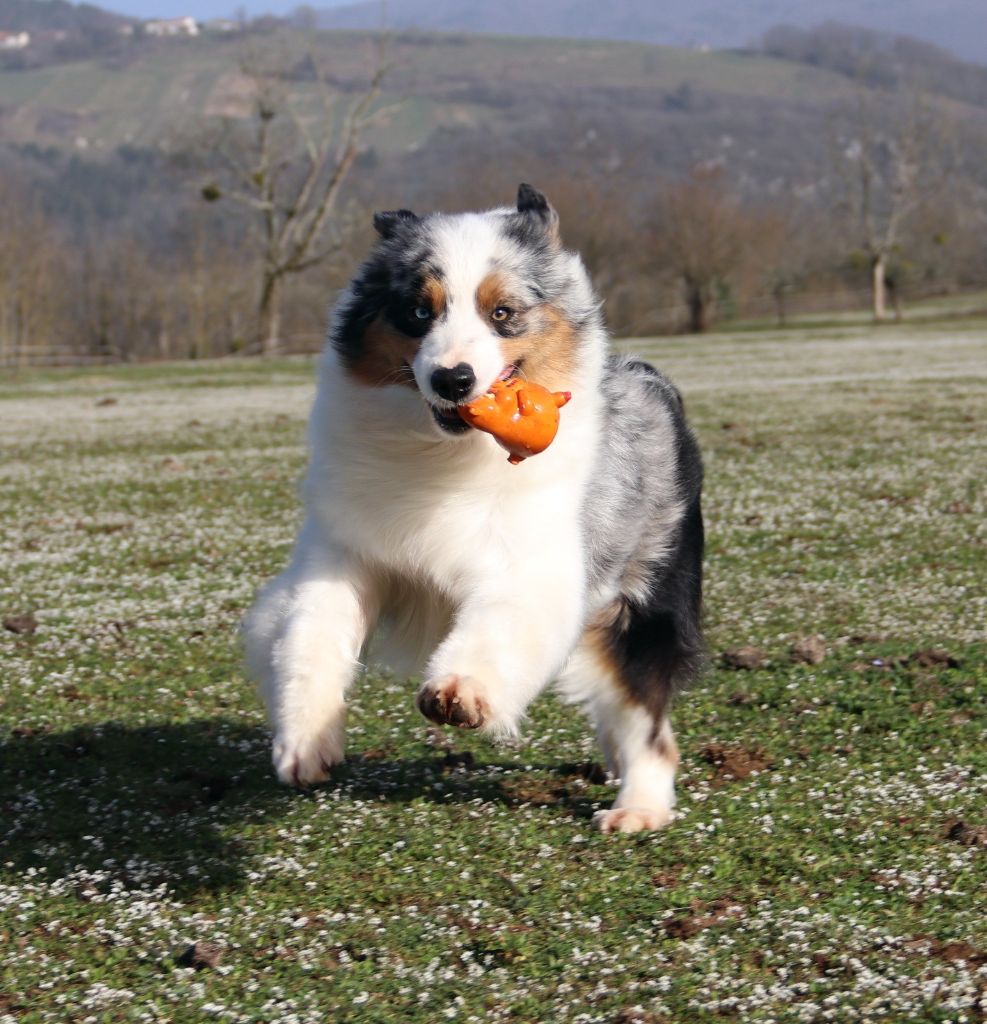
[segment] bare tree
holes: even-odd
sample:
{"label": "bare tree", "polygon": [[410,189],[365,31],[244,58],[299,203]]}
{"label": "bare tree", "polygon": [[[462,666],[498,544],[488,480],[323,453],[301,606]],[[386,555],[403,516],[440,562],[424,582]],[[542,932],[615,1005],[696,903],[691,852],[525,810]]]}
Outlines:
{"label": "bare tree", "polygon": [[681,282],[688,311],[688,329],[694,333],[704,332],[711,326],[718,288],[722,287],[742,259],[747,217],[729,194],[720,168],[695,167],[686,179],[666,188],[659,198],[654,219],[654,256],[659,266],[664,265],[674,272]]}
{"label": "bare tree", "polygon": [[[932,147],[930,113],[916,100],[905,109],[879,109],[866,97],[861,95],[840,140],[841,169],[847,206],[869,269],[874,321],[883,321],[887,314],[887,295],[889,284],[893,284],[891,266],[902,245],[907,221],[921,199],[924,179],[930,175]],[[894,288],[896,315],[901,317],[900,288]]]}
{"label": "bare tree", "polygon": [[209,184],[202,189],[203,198],[211,202],[227,197],[254,212],[260,230],[261,266],[257,312],[257,342],[263,354],[271,354],[279,348],[282,297],[286,278],[327,261],[340,247],[339,233],[331,231],[342,188],[360,153],[363,134],[381,111],[377,103],[386,69],[383,41],[379,43],[369,80],[348,107],[338,130],[334,130],[337,95],[330,89],[312,53],[304,61],[304,75],[314,78],[322,108],[314,128],[302,117],[286,83],[284,59],[250,55],[241,61],[241,71],[250,85],[250,133],[245,145],[221,147],[224,181]]}
{"label": "bare tree", "polygon": [[54,346],[62,324],[60,315],[63,291],[58,280],[60,269],[59,246],[47,218],[33,201],[29,192],[0,181],[0,223],[4,224],[0,236],[0,365],[23,365],[43,356]]}
{"label": "bare tree", "polygon": [[811,207],[790,199],[776,199],[768,206],[763,206],[750,214],[751,220],[748,235],[748,262],[758,293],[767,290],[773,302],[778,327],[787,327],[791,299],[825,263],[831,252],[824,225]]}

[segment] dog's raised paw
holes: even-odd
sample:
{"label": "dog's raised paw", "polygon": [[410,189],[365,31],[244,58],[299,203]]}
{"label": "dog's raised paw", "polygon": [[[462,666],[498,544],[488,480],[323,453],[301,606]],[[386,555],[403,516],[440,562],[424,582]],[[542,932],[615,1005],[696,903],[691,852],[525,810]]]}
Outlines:
{"label": "dog's raised paw", "polygon": [[604,834],[615,832],[628,833],[659,830],[668,824],[673,816],[669,809],[634,807],[614,808],[597,811],[593,818],[593,825]]}
{"label": "dog's raised paw", "polygon": [[341,738],[333,729],[317,736],[299,737],[276,736],[273,744],[272,759],[278,779],[288,785],[303,787],[326,781],[329,776],[332,766],[343,761],[343,747]]}
{"label": "dog's raised paw", "polygon": [[437,680],[428,682],[420,689],[416,701],[418,708],[425,717],[438,724],[446,724],[464,728],[480,728],[490,717],[489,708],[482,694],[482,689],[476,681],[466,676],[450,675]]}

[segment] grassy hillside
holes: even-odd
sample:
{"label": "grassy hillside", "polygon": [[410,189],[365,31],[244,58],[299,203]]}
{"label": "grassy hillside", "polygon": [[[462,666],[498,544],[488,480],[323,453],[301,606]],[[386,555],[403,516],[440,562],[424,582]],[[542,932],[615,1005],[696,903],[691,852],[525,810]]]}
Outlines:
{"label": "grassy hillside", "polygon": [[[537,121],[539,105],[563,106],[582,96],[594,108],[607,101],[628,111],[658,114],[669,109],[669,95],[686,83],[695,91],[751,100],[784,98],[786,103],[821,106],[851,95],[851,86],[839,75],[765,57],[723,53],[705,53],[633,43],[481,37],[436,37],[395,40],[387,100],[405,101],[374,138],[375,146],[399,150],[424,141],[437,127],[482,127],[499,132]],[[161,145],[200,115],[243,114],[243,85],[235,68],[240,49],[236,40],[207,38],[172,41],[125,64],[92,61],[0,73],[0,141],[106,149],[122,144]],[[368,38],[361,33],[321,33],[313,37],[282,31],[270,42],[301,60],[311,46],[334,79],[349,85],[365,74],[370,60]],[[315,85],[297,81],[290,87],[303,102]]]}
{"label": "grassy hillside", "polygon": [[[493,5],[482,0],[393,0],[387,7],[388,22],[396,27],[447,31],[508,32],[526,35],[632,39],[672,45],[707,45],[718,48],[747,47],[769,29],[780,24],[808,27],[834,21],[867,27],[889,33],[905,33],[939,44],[970,60],[987,62],[987,47],[984,40],[984,11],[979,0],[897,0],[893,3],[862,3],[858,0],[759,0],[742,4],[732,0],[625,0],[599,4],[568,0],[539,0],[537,4],[508,0]],[[372,0],[363,1],[320,11],[322,23],[328,27],[373,28],[380,24],[380,5]]]}
{"label": "grassy hillside", "polygon": [[[780,191],[815,191],[832,171],[835,112],[853,108],[862,88],[840,72],[752,53],[710,52],[619,42],[405,34],[393,39],[383,104],[388,110],[366,138],[377,159],[376,186],[399,184],[403,202],[423,201],[417,191],[441,181],[446,188],[463,158],[511,169],[508,178],[557,162],[562,151],[580,166],[572,174],[601,181],[617,170],[632,192],[646,192],[657,175],[679,176],[699,162],[722,163],[741,190],[776,198]],[[52,65],[37,69],[0,72],[0,143],[37,146],[107,158],[121,145],[174,153],[191,145],[209,148],[207,124],[221,116],[245,116],[250,85],[238,71],[238,59],[251,47],[278,53],[290,76],[284,83],[304,121],[325,117],[307,67],[314,59],[338,94],[335,103],[339,118],[374,61],[371,37],[359,32],[300,33],[285,29],[241,39],[211,36],[138,47],[130,57]],[[930,94],[926,96],[951,138],[949,151],[963,154],[963,174],[987,187],[987,108]],[[891,94],[875,92],[871,104],[891,105]]]}
{"label": "grassy hillside", "polygon": [[[863,327],[628,343],[670,371],[682,388],[707,459],[709,673],[674,711],[682,752],[678,818],[660,835],[598,836],[588,819],[611,799],[588,723],[549,696],[536,702],[520,743],[498,747],[463,731],[431,729],[414,709],[415,681],[372,671],[353,688],[347,762],[326,786],[301,794],[275,784],[260,706],[241,670],[234,630],[258,583],[283,565],[299,515],[295,483],[303,464],[303,420],[313,392],[311,361],[145,366],[21,377],[0,395],[0,619],[0,710],[5,727],[0,740],[0,905],[3,909],[0,1018],[32,1024],[77,1020],[244,1024],[566,1022],[593,1024],[874,1021],[925,1024],[984,1020],[987,923],[984,916],[987,651],[983,642],[984,498],[979,461],[986,390],[982,323],[875,331]],[[760,666],[732,669],[722,655],[745,645],[760,649]],[[792,645],[813,636],[811,658],[792,657]]]}

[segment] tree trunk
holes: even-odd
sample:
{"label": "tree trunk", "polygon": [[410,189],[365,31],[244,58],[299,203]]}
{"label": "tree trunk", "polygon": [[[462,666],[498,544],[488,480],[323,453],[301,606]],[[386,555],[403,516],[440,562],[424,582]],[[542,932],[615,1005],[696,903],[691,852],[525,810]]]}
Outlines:
{"label": "tree trunk", "polygon": [[890,289],[894,313],[895,321],[899,323],[903,321],[903,309],[900,291],[896,285],[892,285]]}
{"label": "tree trunk", "polygon": [[280,345],[280,325],[281,281],[280,275],[265,272],[258,313],[258,340],[261,353],[265,356],[277,355]]}
{"label": "tree trunk", "polygon": [[687,301],[689,312],[689,329],[691,333],[705,333],[709,327],[710,317],[710,303],[705,289],[700,285],[687,284]]}
{"label": "tree trunk", "polygon": [[886,282],[886,258],[884,253],[879,253],[874,259],[872,267],[872,292],[873,314],[874,320],[878,322],[883,321],[886,315],[886,296],[885,292]]}
{"label": "tree trunk", "polygon": [[787,290],[783,287],[778,287],[775,292],[777,319],[777,325],[784,328],[787,324]]}

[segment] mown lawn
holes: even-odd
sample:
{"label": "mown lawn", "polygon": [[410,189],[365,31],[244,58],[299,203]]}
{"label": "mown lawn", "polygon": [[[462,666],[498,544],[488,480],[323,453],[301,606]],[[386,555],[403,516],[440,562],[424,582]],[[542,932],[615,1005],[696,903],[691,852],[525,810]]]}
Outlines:
{"label": "mown lawn", "polygon": [[[987,883],[984,490],[985,324],[899,331],[835,330],[637,343],[680,381],[707,456],[709,673],[675,713],[683,756],[679,818],[661,835],[600,837],[588,827],[593,810],[611,799],[586,722],[548,696],[535,704],[523,743],[496,748],[476,736],[430,728],[413,708],[414,681],[373,673],[356,686],[350,721],[350,759],[330,785],[302,794],[275,785],[260,708],[240,670],[234,629],[258,582],[282,565],[298,516],[296,489],[312,372],[309,362],[134,368],[28,376],[0,381],[0,562],[2,766],[0,777],[0,1021],[436,1022],[983,1021],[987,1015]],[[792,660],[791,646],[812,639],[804,661]]]}

